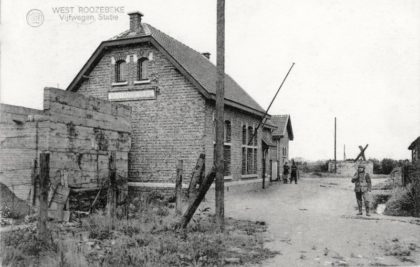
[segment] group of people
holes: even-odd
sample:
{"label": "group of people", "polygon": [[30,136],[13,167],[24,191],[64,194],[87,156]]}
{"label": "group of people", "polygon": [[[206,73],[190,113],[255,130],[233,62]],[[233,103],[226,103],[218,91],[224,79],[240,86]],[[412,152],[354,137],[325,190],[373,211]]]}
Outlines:
{"label": "group of people", "polygon": [[287,184],[288,183],[289,175],[289,170],[290,172],[290,182],[291,184],[294,180],[295,184],[297,184],[298,172],[298,168],[293,159],[291,168],[286,161],[284,165],[283,166],[283,182]]}
{"label": "group of people", "polygon": [[[371,180],[369,174],[365,170],[366,167],[362,164],[360,164],[357,171],[352,178],[351,182],[355,184],[355,188],[354,189],[358,207],[358,211],[357,215],[363,215],[363,203],[365,207],[366,216],[370,216],[370,194],[372,187]],[[283,167],[283,182],[287,184],[288,182],[291,183],[294,181],[296,185],[299,172],[296,164],[293,159],[291,168],[286,161]],[[290,174],[290,181],[289,178],[289,172]]]}

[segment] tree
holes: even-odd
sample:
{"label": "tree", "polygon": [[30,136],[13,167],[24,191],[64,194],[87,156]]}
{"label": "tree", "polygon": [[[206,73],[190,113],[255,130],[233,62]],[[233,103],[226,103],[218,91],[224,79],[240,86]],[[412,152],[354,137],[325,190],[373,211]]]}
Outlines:
{"label": "tree", "polygon": [[386,175],[390,174],[393,169],[398,166],[398,161],[388,158],[384,158],[381,162],[381,164],[382,174],[386,174]]}

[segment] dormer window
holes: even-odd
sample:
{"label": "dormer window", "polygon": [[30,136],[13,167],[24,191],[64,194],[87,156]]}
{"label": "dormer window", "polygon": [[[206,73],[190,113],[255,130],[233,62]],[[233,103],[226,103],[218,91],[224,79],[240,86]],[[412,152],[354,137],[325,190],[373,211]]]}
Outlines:
{"label": "dormer window", "polygon": [[115,82],[118,83],[122,83],[127,81],[127,74],[128,70],[127,69],[127,65],[125,60],[120,60],[116,62],[115,67]]}
{"label": "dormer window", "polygon": [[143,81],[148,80],[148,59],[145,57],[143,57],[139,59],[137,63],[137,80],[139,81]]}

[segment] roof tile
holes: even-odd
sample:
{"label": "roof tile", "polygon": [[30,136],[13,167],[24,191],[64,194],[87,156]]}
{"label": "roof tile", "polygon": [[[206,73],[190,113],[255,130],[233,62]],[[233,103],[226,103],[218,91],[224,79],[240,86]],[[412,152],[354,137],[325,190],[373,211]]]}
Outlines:
{"label": "roof tile", "polygon": [[[130,32],[130,30],[125,31],[110,39],[112,40],[123,39],[150,35],[194,78],[208,93],[215,95],[216,93],[216,84],[217,70],[215,65],[200,53],[148,24],[142,23],[143,30],[140,33]],[[264,112],[261,106],[236,82],[227,74],[225,76],[225,99],[227,99],[260,112]]]}

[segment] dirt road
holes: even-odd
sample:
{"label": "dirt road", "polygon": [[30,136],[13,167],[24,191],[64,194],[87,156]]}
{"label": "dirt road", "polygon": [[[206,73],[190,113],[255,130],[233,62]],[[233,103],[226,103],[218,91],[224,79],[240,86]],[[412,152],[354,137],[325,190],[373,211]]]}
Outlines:
{"label": "dirt road", "polygon": [[352,185],[348,179],[318,178],[300,179],[299,184],[285,184],[275,183],[264,191],[260,190],[250,191],[246,193],[230,193],[226,195],[225,210],[226,216],[242,219],[265,221],[268,225],[267,242],[266,247],[279,251],[281,254],[261,265],[266,266],[407,266],[420,264],[420,228],[419,221],[413,218],[398,218],[374,214],[372,217],[356,216],[356,205]]}

